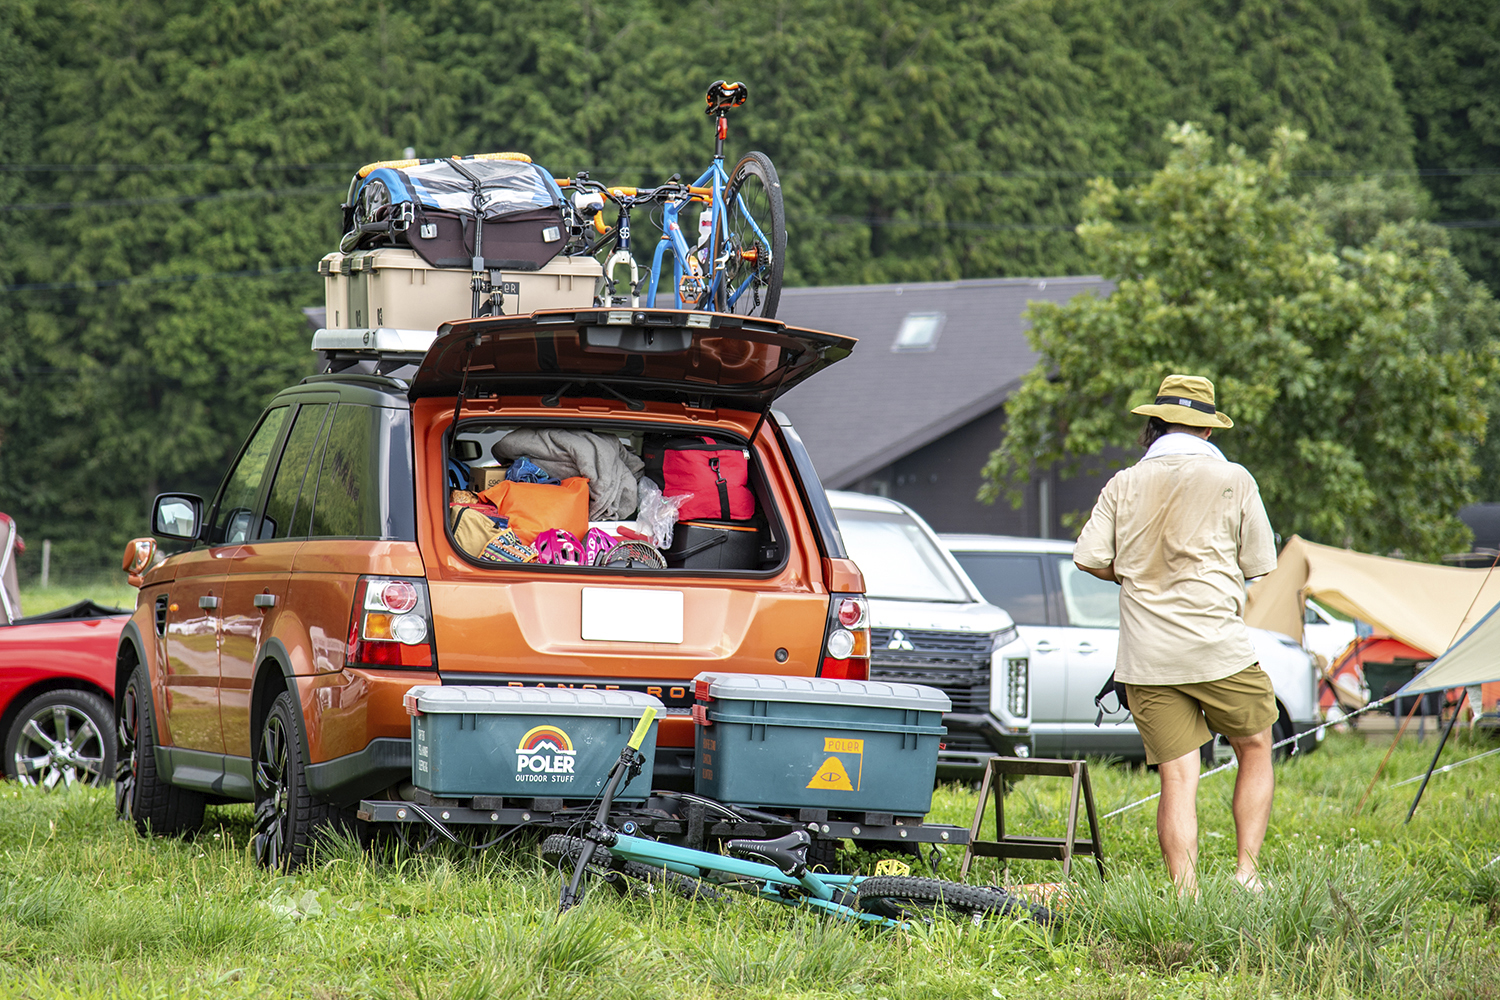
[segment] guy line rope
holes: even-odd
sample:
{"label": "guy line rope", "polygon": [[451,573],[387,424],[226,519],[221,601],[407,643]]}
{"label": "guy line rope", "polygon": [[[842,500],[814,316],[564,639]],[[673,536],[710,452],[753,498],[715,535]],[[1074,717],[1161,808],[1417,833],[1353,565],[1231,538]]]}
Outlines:
{"label": "guy line rope", "polygon": [[[1336,725],[1393,701],[1398,696],[1393,693],[1345,715],[1338,719],[1328,720],[1301,734],[1286,738],[1273,744],[1272,750],[1295,742],[1300,739],[1312,737],[1332,725]],[[1160,791],[1102,815],[1101,820],[1110,818],[1160,798]],[[1238,762],[1237,758],[1199,774],[1200,779],[1221,773],[1237,767]]]}

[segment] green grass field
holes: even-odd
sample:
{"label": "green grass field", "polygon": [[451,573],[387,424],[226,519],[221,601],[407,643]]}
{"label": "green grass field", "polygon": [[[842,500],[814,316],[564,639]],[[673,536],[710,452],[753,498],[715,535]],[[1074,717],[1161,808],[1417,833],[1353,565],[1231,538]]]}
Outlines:
{"label": "green grass field", "polygon": [[[1271,889],[1258,899],[1229,886],[1234,837],[1229,812],[1230,775],[1207,779],[1200,795],[1204,890],[1196,903],[1176,900],[1156,854],[1150,805],[1104,823],[1111,878],[1103,884],[1081,864],[1070,907],[1054,930],[1001,920],[890,932],[855,928],[746,897],[709,905],[660,896],[620,899],[601,889],[561,921],[554,915],[560,876],[544,867],[531,844],[482,856],[363,854],[349,844],[330,850],[309,870],[287,878],[265,874],[247,855],[251,812],[246,806],[211,808],[205,829],[193,840],[142,839],[115,818],[111,791],[78,789],[52,794],[0,784],[0,997],[57,997],[816,997],[955,998],[1500,997],[1500,865],[1485,867],[1500,851],[1500,754],[1436,778],[1412,825],[1401,825],[1414,786],[1390,787],[1423,769],[1433,744],[1402,746],[1361,817],[1352,814],[1384,748],[1334,735],[1318,753],[1283,766],[1264,863]],[[1065,781],[1028,778],[1010,793],[1007,825],[1016,833],[1060,833]],[[1097,764],[1093,772],[1102,812],[1154,791],[1153,773]],[[938,792],[932,819],[967,824],[976,796],[952,785]],[[1059,866],[1034,862],[1011,873],[1019,879],[1056,880]],[[1444,756],[1449,763],[1485,749],[1461,735]],[[955,876],[959,852],[950,850],[942,870]],[[871,857],[848,852],[845,864],[869,865]]]}
{"label": "green grass field", "polygon": [[91,583],[74,583],[44,587],[36,585],[22,587],[20,592],[23,615],[34,615],[90,599],[101,605],[131,609],[136,605],[138,589],[128,584],[123,572]]}

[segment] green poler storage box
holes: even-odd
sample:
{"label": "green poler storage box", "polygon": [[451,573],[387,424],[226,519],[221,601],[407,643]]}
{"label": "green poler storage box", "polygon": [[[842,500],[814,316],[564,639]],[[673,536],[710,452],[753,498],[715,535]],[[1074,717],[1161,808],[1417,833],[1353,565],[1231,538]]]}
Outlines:
{"label": "green poler storage box", "polygon": [[[412,718],[412,783],[438,796],[459,797],[482,795],[589,800],[601,791],[608,774],[647,707],[663,712],[663,702],[645,693],[617,690],[498,687],[453,685],[414,687],[404,697]],[[641,749],[646,759],[640,774],[616,795],[622,799],[644,799],[649,792],[656,745],[657,727],[653,724]]]}
{"label": "green poler storage box", "polygon": [[757,806],[824,808],[839,811],[867,811],[920,817],[930,810],[944,713],[952,703],[942,691],[924,685],[769,675],[702,673],[695,680],[695,792],[724,802]]}

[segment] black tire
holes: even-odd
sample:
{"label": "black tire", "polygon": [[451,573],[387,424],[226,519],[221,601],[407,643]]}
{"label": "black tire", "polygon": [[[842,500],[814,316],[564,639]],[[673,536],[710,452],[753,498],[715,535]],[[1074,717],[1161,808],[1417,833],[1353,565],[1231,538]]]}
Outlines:
{"label": "black tire", "polygon": [[22,707],[4,738],[4,774],[13,780],[50,789],[59,785],[83,784],[96,788],[112,780],[115,768],[115,745],[112,707],[101,697],[93,692],[77,690],[55,690],[38,695]]}
{"label": "black tire", "polygon": [[[1215,767],[1227,762],[1233,755],[1228,738],[1215,733],[1211,740],[1199,748],[1201,763],[1206,767]],[[1272,746],[1290,738],[1294,735],[1294,727],[1288,716],[1283,710],[1272,727]],[[1294,755],[1303,752],[1301,739],[1273,749],[1273,762],[1282,762]]]}
{"label": "black tire", "polygon": [[[1295,734],[1295,729],[1288,715],[1283,710],[1272,728],[1272,739],[1273,745],[1292,738]],[[1302,752],[1301,740],[1298,740],[1273,749],[1273,760],[1279,762],[1284,761]]]}
{"label": "black tire", "polygon": [[271,870],[292,871],[306,864],[320,836],[348,829],[347,819],[342,809],[312,795],[306,786],[301,734],[302,718],[299,706],[290,692],[282,691],[276,698],[262,725],[255,749],[254,775],[255,803],[253,849],[258,863]]}
{"label": "black tire", "polygon": [[[617,858],[605,847],[596,845],[589,867],[599,874],[616,873],[638,883],[648,894],[664,886],[675,894],[692,901],[716,901],[724,898],[724,894],[706,882],[658,867]],[[570,877],[587,841],[581,838],[557,834],[546,838],[542,845],[542,857],[547,864],[564,870],[564,876]]]}
{"label": "black tire", "polygon": [[1231,759],[1233,753],[1227,738],[1217,733],[1211,735],[1211,740],[1199,747],[1200,762],[1204,768],[1212,768],[1224,763]]}
{"label": "black tire", "polygon": [[969,886],[937,879],[905,876],[875,876],[862,881],[856,886],[859,909],[897,920],[928,919],[935,913],[945,911],[951,916],[978,918],[988,915],[1013,915],[1028,916],[1041,922],[1049,922],[1052,916],[1047,908],[1029,903],[997,888]]}
{"label": "black tire", "polygon": [[833,839],[814,839],[808,847],[806,856],[809,869],[815,871],[837,872],[837,854],[842,841]]}
{"label": "black tire", "polygon": [[[729,255],[715,294],[716,311],[773,318],[777,310],[785,265],[786,245],[785,211],[781,187],[777,173],[769,157],[759,152],[749,152],[736,164],[724,193],[729,241],[728,247],[714,246],[714,259]],[[730,304],[730,291],[741,286],[748,278],[749,283],[735,303]],[[760,238],[749,223],[754,220],[765,239]]]}
{"label": "black tire", "polygon": [[118,818],[130,818],[141,835],[185,836],[196,832],[203,822],[205,799],[202,793],[169,785],[157,772],[155,755],[156,739],[149,681],[145,666],[137,665],[119,698],[119,710],[115,727],[117,736],[116,809]]}

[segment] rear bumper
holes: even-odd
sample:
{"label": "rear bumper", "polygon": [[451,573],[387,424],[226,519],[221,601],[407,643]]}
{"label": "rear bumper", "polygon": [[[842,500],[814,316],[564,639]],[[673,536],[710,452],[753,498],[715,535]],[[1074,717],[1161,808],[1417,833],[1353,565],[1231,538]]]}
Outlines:
{"label": "rear bumper", "polygon": [[306,765],[304,774],[308,790],[315,796],[342,806],[351,805],[376,794],[395,784],[411,780],[412,766],[411,739],[382,737],[371,740],[363,750],[326,761]]}
{"label": "rear bumper", "polygon": [[1034,745],[1030,732],[1005,726],[991,714],[950,713],[943,716],[943,724],[948,730],[939,752],[937,774],[939,779],[977,779],[982,773],[989,758],[996,756],[1013,756],[1028,757],[1033,755]]}

